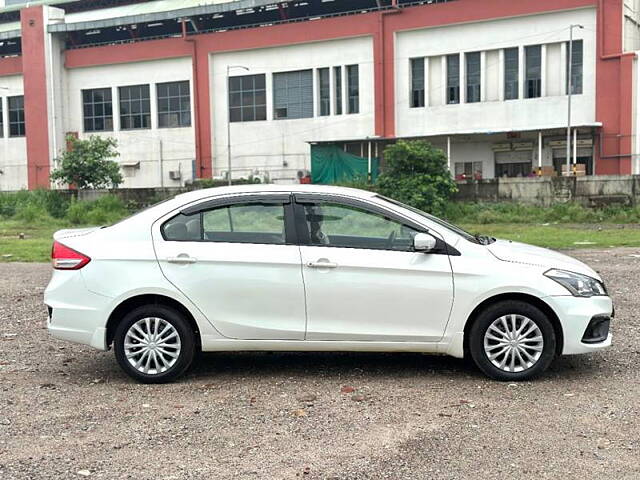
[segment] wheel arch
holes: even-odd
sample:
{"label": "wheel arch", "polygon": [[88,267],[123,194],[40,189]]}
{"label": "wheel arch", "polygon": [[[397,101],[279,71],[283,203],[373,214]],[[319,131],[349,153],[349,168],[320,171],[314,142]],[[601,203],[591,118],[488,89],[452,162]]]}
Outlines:
{"label": "wheel arch", "polygon": [[190,311],[180,302],[170,297],[159,294],[140,294],[128,298],[124,300],[113,310],[108,319],[106,326],[106,344],[108,348],[113,342],[116,329],[119,323],[126,314],[136,308],[146,305],[161,305],[175,310],[184,316],[193,330],[195,336],[197,349],[201,351],[201,341],[200,330],[194,317]]}
{"label": "wheel arch", "polygon": [[558,316],[551,306],[539,297],[524,293],[514,292],[512,293],[504,293],[492,296],[484,300],[476,306],[469,316],[465,324],[463,346],[465,358],[470,358],[469,353],[469,333],[472,326],[482,311],[492,305],[502,301],[511,300],[526,302],[538,308],[548,316],[553,326],[556,337],[556,354],[560,355],[563,350],[564,341],[563,330]]}

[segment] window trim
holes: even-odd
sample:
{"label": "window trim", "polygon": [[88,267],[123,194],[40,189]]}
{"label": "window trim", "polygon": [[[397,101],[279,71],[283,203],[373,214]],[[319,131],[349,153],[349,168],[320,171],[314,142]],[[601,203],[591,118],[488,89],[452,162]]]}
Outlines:
{"label": "window trim", "polygon": [[[211,199],[206,199],[196,204],[174,211],[170,217],[162,222],[159,227],[162,240],[168,242],[195,243],[227,243],[243,245],[261,245],[284,246],[299,245],[298,238],[296,234],[295,223],[291,194],[287,193],[276,193],[274,194],[256,194],[240,195],[228,197],[219,197]],[[284,212],[285,242],[281,244],[269,243],[220,242],[216,242],[204,239],[203,231],[204,227],[203,216],[204,213],[215,209],[246,204],[282,205]],[[201,238],[197,240],[167,240],[164,230],[165,225],[179,215],[189,216],[194,215],[200,215]]]}
{"label": "window trim", "polygon": [[[193,126],[192,92],[191,82],[188,80],[180,80],[165,82],[160,82],[155,84],[155,99],[156,105],[157,127],[159,129],[167,129],[190,128]],[[186,113],[184,110],[179,110],[175,111],[170,109],[170,100],[173,98],[178,98],[180,103],[185,96],[181,95],[179,91],[178,97],[172,96],[160,96],[160,88],[174,84],[179,86],[186,84],[188,93],[188,107],[189,119],[187,125],[169,126],[170,125],[163,126],[161,120],[161,116],[164,115],[178,114],[178,123],[181,123],[181,114]],[[165,98],[168,102],[169,110],[165,111],[161,111],[160,106],[160,100]]]}
{"label": "window trim", "polygon": [[[153,118],[151,104],[152,97],[151,96],[151,84],[147,83],[142,84],[124,85],[117,87],[118,99],[118,107],[119,129],[121,131],[126,131],[149,130],[153,129]],[[142,89],[147,88],[148,97],[146,98],[149,108],[148,112],[140,113],[123,113],[122,103],[123,101],[122,95],[123,89],[137,88],[138,86]],[[136,117],[144,118],[145,116],[149,116],[149,126],[133,127],[123,127],[124,123],[122,118],[127,118],[132,119]],[[144,98],[142,96],[140,99],[134,100],[143,104]],[[125,100],[130,106],[133,99],[129,98]]]}
{"label": "window trim", "polygon": [[[113,132],[115,128],[114,104],[113,99],[113,92],[111,87],[98,87],[94,88],[81,89],[80,94],[81,94],[82,112],[82,125],[84,133],[103,132]],[[102,129],[86,129],[86,123],[89,119],[95,127],[96,118],[101,118],[105,126],[107,119],[111,118],[111,129],[104,128]],[[96,103],[101,103],[105,106],[109,104],[111,105],[111,115],[96,116],[95,114],[94,107]],[[109,92],[110,96],[109,101],[95,102],[93,94],[96,91]],[[92,111],[93,115],[86,117],[85,108],[88,104],[92,105]],[[85,92],[91,92],[91,103],[87,103],[85,100]]]}
{"label": "window trim", "polygon": [[459,251],[446,243],[439,235],[435,235],[426,227],[412,220],[378,205],[370,203],[360,199],[339,195],[311,193],[293,193],[294,199],[293,206],[295,214],[295,229],[300,246],[323,248],[345,248],[362,250],[385,251],[400,253],[424,253],[411,250],[397,250],[385,248],[370,248],[329,245],[315,245],[311,243],[308,230],[306,226],[306,215],[302,206],[311,203],[331,203],[359,209],[371,214],[378,215],[411,228],[421,233],[428,233],[436,239],[436,248],[432,251],[426,253],[431,254],[460,255]]}

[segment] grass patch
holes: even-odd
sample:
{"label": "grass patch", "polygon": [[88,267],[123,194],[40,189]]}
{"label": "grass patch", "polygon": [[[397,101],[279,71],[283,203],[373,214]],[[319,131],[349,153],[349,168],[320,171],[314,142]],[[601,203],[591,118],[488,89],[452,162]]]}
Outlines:
{"label": "grass patch", "polygon": [[597,248],[620,247],[624,246],[633,247],[640,247],[640,228],[635,225],[609,225],[577,224],[534,225],[512,224],[465,224],[461,227],[474,234],[478,233],[504,239],[555,249]]}

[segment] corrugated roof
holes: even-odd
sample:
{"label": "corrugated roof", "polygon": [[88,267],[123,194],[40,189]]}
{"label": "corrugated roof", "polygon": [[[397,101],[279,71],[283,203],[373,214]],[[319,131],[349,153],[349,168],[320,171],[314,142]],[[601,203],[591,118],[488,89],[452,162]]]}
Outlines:
{"label": "corrugated roof", "polygon": [[276,0],[183,0],[179,1],[171,0],[158,0],[156,1],[106,9],[94,10],[70,14],[65,17],[65,23],[50,25],[47,30],[54,32],[84,30],[92,28],[101,28],[140,23],[166,20],[189,16],[211,14],[275,4]]}

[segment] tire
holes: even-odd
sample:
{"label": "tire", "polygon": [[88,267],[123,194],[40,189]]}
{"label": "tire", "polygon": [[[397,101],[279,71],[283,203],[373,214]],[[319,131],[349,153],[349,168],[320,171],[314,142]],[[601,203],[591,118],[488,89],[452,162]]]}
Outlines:
{"label": "tire", "polygon": [[166,383],[174,380],[184,374],[191,365],[195,356],[196,346],[194,331],[186,319],[178,312],[168,307],[160,305],[145,305],[137,308],[127,314],[122,320],[115,331],[114,342],[114,350],[117,361],[126,374],[138,381],[144,383]]}
{"label": "tire", "polygon": [[[478,315],[469,332],[468,346],[473,361],[482,372],[493,379],[503,381],[520,381],[532,379],[546,370],[554,359],[556,351],[556,335],[550,319],[538,308],[524,301],[507,300],[489,306]],[[520,334],[516,335],[521,327]]]}

